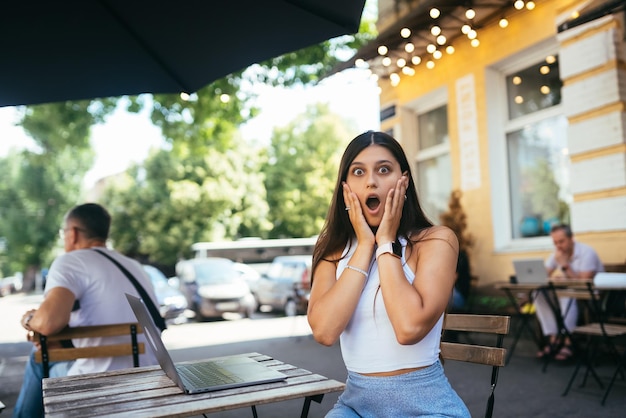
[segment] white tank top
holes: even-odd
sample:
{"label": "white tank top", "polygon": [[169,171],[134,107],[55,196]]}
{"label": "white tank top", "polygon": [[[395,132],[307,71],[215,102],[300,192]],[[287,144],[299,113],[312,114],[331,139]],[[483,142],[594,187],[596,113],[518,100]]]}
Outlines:
{"label": "white tank top", "polygon": [[[372,373],[427,366],[434,364],[438,358],[440,350],[440,341],[443,322],[443,314],[425,338],[413,345],[402,345],[398,343],[386,310],[379,287],[379,275],[377,262],[374,257],[370,265],[368,278],[355,311],[350,321],[340,337],[340,342],[343,359],[348,370],[359,373]],[[349,251],[347,246],[343,253],[348,255],[339,261],[336,273],[337,280],[349,262],[357,246],[353,243]],[[402,246],[402,260],[404,273],[407,280],[412,284],[415,277],[414,273],[407,264],[405,258],[406,240],[400,239]]]}

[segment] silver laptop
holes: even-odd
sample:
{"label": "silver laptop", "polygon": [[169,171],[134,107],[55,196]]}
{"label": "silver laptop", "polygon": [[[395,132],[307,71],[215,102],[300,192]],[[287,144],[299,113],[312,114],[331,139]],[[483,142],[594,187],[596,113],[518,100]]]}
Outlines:
{"label": "silver laptop", "polygon": [[519,259],[517,260],[513,260],[514,269],[516,275],[517,283],[522,284],[546,284],[549,282],[547,269],[545,267],[543,259]]}
{"label": "silver laptop", "polygon": [[263,383],[280,381],[286,379],[286,375],[275,370],[269,368],[246,356],[231,356],[209,360],[180,363],[174,363],[161,339],[160,332],[156,326],[144,302],[141,298],[126,294],[127,299],[144,331],[147,340],[153,351],[161,367],[170,379],[180,387],[184,392],[189,394],[206,392],[224,389],[248,386]]}

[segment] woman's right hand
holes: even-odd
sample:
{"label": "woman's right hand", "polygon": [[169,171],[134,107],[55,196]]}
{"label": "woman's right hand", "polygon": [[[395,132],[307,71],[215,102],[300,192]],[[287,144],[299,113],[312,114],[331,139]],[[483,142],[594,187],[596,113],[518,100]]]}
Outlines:
{"label": "woman's right hand", "polygon": [[346,182],[343,182],[343,194],[345,206],[347,210],[349,218],[355,232],[357,243],[369,243],[373,244],[375,241],[375,235],[365,219],[360,202],[356,194],[352,192]]}

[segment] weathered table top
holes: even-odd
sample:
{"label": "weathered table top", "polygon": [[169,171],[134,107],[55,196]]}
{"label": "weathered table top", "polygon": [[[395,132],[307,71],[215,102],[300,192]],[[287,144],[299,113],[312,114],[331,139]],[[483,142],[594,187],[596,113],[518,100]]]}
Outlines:
{"label": "weathered table top", "polygon": [[210,413],[300,398],[310,398],[322,396],[327,393],[342,391],[346,385],[339,382],[258,353],[247,353],[246,355],[289,376],[285,381],[250,386],[191,395],[185,394],[168,378],[160,367],[156,366],[133,368],[101,373],[43,379],[44,404],[46,417],[78,417],[113,416],[156,417],[184,417]]}

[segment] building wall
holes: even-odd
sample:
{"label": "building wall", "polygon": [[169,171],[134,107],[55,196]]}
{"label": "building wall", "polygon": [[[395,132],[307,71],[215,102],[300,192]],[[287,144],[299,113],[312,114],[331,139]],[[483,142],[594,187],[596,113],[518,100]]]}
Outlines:
{"label": "building wall", "polygon": [[[502,87],[493,84],[492,72],[507,65],[507,58],[528,50],[556,48],[559,54],[563,87],[561,105],[569,123],[568,142],[571,158],[571,173],[574,202],[571,207],[572,225],[577,240],[593,245],[605,263],[622,263],[626,261],[626,165],[624,97],[626,90],[623,20],[609,15],[601,25],[589,24],[557,35],[557,27],[580,2],[561,0],[546,0],[537,3],[535,10],[514,12],[509,18],[509,26],[503,30],[496,24],[479,30],[480,47],[474,48],[465,40],[453,44],[456,50],[453,55],[445,55],[431,71],[422,65],[415,67],[415,76],[403,76],[399,85],[394,87],[386,80],[381,80],[381,110],[395,105],[396,115],[380,122],[382,131],[391,130],[411,157],[417,153],[414,124],[415,104],[430,96],[447,95],[452,173],[454,188],[464,188],[462,204],[467,214],[469,231],[477,241],[471,252],[472,273],[479,277],[480,285],[506,279],[513,274],[512,259],[530,257],[548,257],[553,247],[549,237],[521,240],[526,242],[512,244],[502,241],[500,231],[493,230],[501,211],[508,210],[506,199],[494,193],[495,185],[504,175],[494,153],[494,145],[503,134],[498,128],[501,103],[496,98]],[[478,146],[468,162],[468,148],[462,147],[468,113],[476,115],[469,127],[475,126]],[[473,95],[475,103],[472,108],[465,100],[468,93]],[[465,176],[469,169],[474,177],[469,186]]]}

